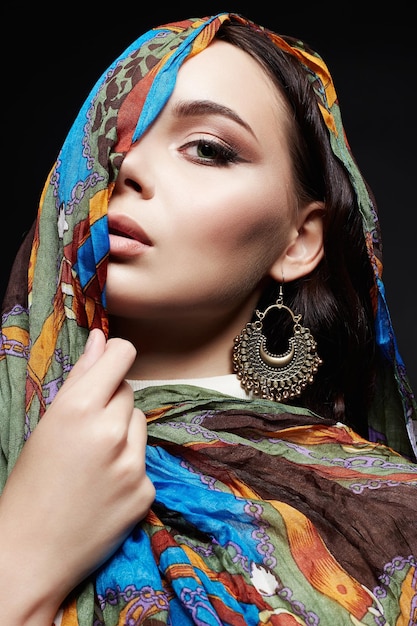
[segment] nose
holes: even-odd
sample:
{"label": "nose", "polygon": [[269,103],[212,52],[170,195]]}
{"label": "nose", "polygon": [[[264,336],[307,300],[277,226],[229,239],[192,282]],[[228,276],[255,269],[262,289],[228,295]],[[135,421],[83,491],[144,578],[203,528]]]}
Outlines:
{"label": "nose", "polygon": [[139,194],[142,198],[147,199],[151,198],[154,194],[155,188],[151,165],[149,157],[145,156],[143,147],[140,141],[130,148],[123,161],[116,182],[116,192],[132,192],[135,194]]}

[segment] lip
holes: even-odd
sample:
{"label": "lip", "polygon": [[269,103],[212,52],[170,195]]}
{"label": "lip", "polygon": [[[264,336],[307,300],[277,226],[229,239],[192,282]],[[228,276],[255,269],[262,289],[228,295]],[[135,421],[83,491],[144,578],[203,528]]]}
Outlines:
{"label": "lip", "polygon": [[118,214],[108,214],[108,222],[110,246],[110,255],[119,257],[134,256],[141,253],[147,248],[151,247],[153,244],[145,232],[133,219],[126,215]]}

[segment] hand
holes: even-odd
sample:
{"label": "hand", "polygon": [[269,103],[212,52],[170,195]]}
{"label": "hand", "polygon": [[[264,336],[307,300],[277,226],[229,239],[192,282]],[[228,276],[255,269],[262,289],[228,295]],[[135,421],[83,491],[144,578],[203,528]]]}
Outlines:
{"label": "hand", "polygon": [[[133,392],[124,379],[137,354],[132,344],[122,339],[110,339],[107,343],[101,330],[93,330],[90,335],[85,351],[73,368],[66,381],[25,445],[0,499],[0,577],[2,581],[0,592],[0,606],[13,605],[9,624],[50,624],[56,611],[70,590],[107,558],[121,543],[137,522],[145,516],[155,496],[155,490],[145,471],[146,421],[144,414],[133,406]],[[24,597],[27,606],[19,607],[31,617],[22,622],[16,618],[16,611]]]}

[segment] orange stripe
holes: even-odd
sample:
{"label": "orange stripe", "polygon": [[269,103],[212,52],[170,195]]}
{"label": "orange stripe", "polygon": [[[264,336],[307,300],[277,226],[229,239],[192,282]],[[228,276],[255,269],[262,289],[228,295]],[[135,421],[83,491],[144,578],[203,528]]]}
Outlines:
{"label": "orange stripe", "polygon": [[399,600],[399,604],[401,613],[395,623],[395,626],[409,626],[412,624],[417,624],[417,608],[415,605],[415,601],[417,589],[414,581],[416,574],[416,568],[412,567],[406,576],[401,586],[401,594]]}
{"label": "orange stripe", "polygon": [[340,566],[329,551],[318,533],[310,521],[302,514],[295,509],[283,503],[274,501],[273,505],[281,514],[285,522],[289,541],[290,550],[299,569],[314,588],[337,602],[352,614],[357,619],[362,619],[367,612],[369,607],[373,605],[373,600],[363,587]]}

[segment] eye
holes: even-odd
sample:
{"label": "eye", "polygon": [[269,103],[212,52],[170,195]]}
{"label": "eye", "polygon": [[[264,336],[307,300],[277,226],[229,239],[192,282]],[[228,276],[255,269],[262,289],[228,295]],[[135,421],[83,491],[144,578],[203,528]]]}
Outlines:
{"label": "eye", "polygon": [[191,160],[200,164],[212,166],[224,166],[241,161],[238,154],[237,150],[218,141],[210,139],[199,139],[183,145],[180,151],[183,153]]}

